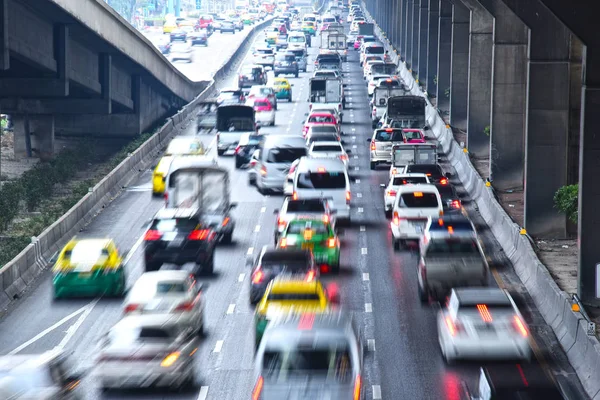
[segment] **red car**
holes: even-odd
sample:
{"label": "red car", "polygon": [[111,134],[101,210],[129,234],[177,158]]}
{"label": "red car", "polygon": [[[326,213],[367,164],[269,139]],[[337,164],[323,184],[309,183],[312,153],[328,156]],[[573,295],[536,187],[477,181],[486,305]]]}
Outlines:
{"label": "red car", "polygon": [[426,143],[424,132],[420,129],[403,129],[404,142],[407,143]]}
{"label": "red car", "polygon": [[310,126],[315,125],[333,125],[338,126],[337,120],[334,115],[327,113],[311,113],[308,117],[304,124],[303,129],[303,136],[305,138]]}
{"label": "red car", "polygon": [[213,25],[213,17],[209,15],[203,15],[199,17],[198,22],[196,25],[196,29],[198,30],[202,29],[206,29],[208,33],[212,33]]}

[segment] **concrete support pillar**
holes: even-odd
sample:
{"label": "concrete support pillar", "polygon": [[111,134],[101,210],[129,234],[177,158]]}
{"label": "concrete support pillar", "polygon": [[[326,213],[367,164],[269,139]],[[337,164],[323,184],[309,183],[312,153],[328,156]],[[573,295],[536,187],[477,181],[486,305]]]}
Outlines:
{"label": "concrete support pillar", "polygon": [[99,55],[99,81],[101,85],[101,97],[106,103],[107,111],[108,115],[112,113],[112,94],[112,86],[111,88],[112,80],[112,57],[108,54],[104,53]]}
{"label": "concrete support pillar", "polygon": [[406,0],[406,7],[405,30],[405,44],[406,48],[405,53],[405,60],[408,64],[408,68],[412,68],[413,40],[413,12],[414,0]]}
{"label": "concrete support pillar", "polygon": [[29,117],[26,115],[16,114],[12,116],[13,123],[14,141],[14,154],[16,159],[21,159],[25,158],[32,157],[31,144],[31,140],[29,122]]}
{"label": "concrete support pillar", "polygon": [[8,70],[10,67],[9,44],[8,25],[8,0],[0,0],[0,70]]}
{"label": "concrete support pillar", "polygon": [[55,131],[55,123],[53,115],[37,115],[35,116],[30,116],[29,122],[29,126],[31,138],[31,150],[33,154],[38,156],[41,161],[48,161],[52,159],[54,155]]}
{"label": "concrete support pillar", "polygon": [[[581,105],[582,69],[583,45],[580,39],[573,35],[570,35],[570,47],[569,64],[570,80],[569,123],[568,144],[569,150],[568,154],[567,179],[567,184],[576,184],[579,180],[579,161],[580,127]],[[568,226],[570,233],[576,233],[576,226]]]}
{"label": "concrete support pillar", "polygon": [[453,6],[452,26],[451,67],[450,92],[450,123],[455,127],[466,131],[467,127],[467,109],[468,87],[469,47],[469,35],[470,13],[467,7],[457,0]]}
{"label": "concrete support pillar", "polygon": [[598,182],[598,173],[600,169],[600,137],[597,126],[597,117],[600,113],[600,71],[597,67],[600,62],[600,54],[597,46],[585,46],[583,53],[583,82],[581,106],[581,129],[580,152],[578,235],[579,245],[578,294],[585,304],[600,306],[600,248],[598,244],[600,240],[600,186]]}
{"label": "concrete support pillar", "polygon": [[450,108],[450,90],[451,74],[452,52],[452,22],[453,6],[450,0],[439,0],[439,21],[437,67],[437,87],[436,102],[437,106],[440,110],[449,112]]}
{"label": "concrete support pillar", "polygon": [[418,46],[419,50],[418,57],[418,70],[417,72],[419,81],[426,85],[427,79],[427,68],[428,28],[429,28],[428,21],[429,17],[428,12],[429,4],[429,0],[420,0],[419,19],[419,37]]}
{"label": "concrete support pillar", "polygon": [[54,55],[56,60],[57,72],[56,78],[58,79],[61,85],[61,88],[64,87],[64,95],[69,96],[69,69],[70,71],[69,46],[70,41],[69,34],[69,27],[64,24],[56,24],[54,27]]}
{"label": "concrete support pillar", "polygon": [[427,66],[424,79],[427,91],[432,98],[437,92],[436,82],[438,51],[438,44],[439,36],[438,38],[439,20],[439,0],[429,0],[428,9],[428,18],[427,41]]}
{"label": "concrete support pillar", "polygon": [[410,61],[411,69],[414,75],[418,73],[419,53],[419,47],[420,25],[420,0],[414,0],[412,8],[412,44],[411,43],[412,48]]}
{"label": "concrete support pillar", "polygon": [[467,146],[472,156],[479,158],[488,158],[490,149],[490,138],[488,130],[490,126],[492,95],[491,96],[492,68],[493,26],[493,16],[476,0],[461,0],[470,10],[470,21],[468,79],[467,135]]}

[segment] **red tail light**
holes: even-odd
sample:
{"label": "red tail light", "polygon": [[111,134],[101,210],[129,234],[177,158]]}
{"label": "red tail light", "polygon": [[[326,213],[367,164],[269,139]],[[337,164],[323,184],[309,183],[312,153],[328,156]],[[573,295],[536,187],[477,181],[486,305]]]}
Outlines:
{"label": "red tail light", "polygon": [[252,159],[250,162],[250,166],[253,167],[256,165],[257,161],[256,159]]}
{"label": "red tail light", "polygon": [[264,278],[264,274],[260,268],[253,273],[252,278],[252,283],[254,284],[258,284],[262,282]]}
{"label": "red tail light", "polygon": [[346,202],[349,203],[351,199],[351,193],[350,191],[346,191]]}
{"label": "red tail light", "polygon": [[144,238],[145,241],[155,241],[160,240],[161,236],[162,238],[162,233],[156,230],[148,230],[145,235]]}
{"label": "red tail light", "polygon": [[260,173],[262,176],[266,176],[267,174],[267,170],[265,166],[262,166],[260,172]]}
{"label": "red tail light", "polygon": [[262,392],[263,387],[264,383],[264,380],[262,376],[261,375],[258,379],[252,392],[252,400],[257,400],[259,399]]}
{"label": "red tail light", "polygon": [[346,155],[341,155],[339,156],[340,160],[341,160],[343,161],[348,160],[348,156]]}
{"label": "red tail light", "polygon": [[361,392],[362,380],[360,375],[357,375],[354,385],[353,398],[353,400],[360,400],[361,396]]}
{"label": "red tail light", "polygon": [[377,108],[375,107],[373,107],[372,111],[372,115],[376,115],[377,113]]}
{"label": "red tail light", "polygon": [[210,230],[206,229],[201,229],[203,230],[195,230],[191,232],[188,236],[189,241],[190,240],[204,240],[208,239],[210,234]]}
{"label": "red tail light", "polygon": [[448,183],[448,182],[447,178],[441,178],[440,180],[440,184],[445,185],[449,184]]}
{"label": "red tail light", "polygon": [[516,315],[515,314],[513,321],[514,326],[517,331],[518,332],[524,337],[528,337],[528,332],[526,327],[524,323],[520,317]]}
{"label": "red tail light", "polygon": [[459,209],[461,208],[461,204],[460,200],[454,200],[452,201],[451,202],[451,208]]}
{"label": "red tail light", "polygon": [[298,200],[298,196],[297,192],[293,192],[292,199],[294,200]]}
{"label": "red tail light", "polygon": [[287,239],[285,238],[283,238],[280,240],[279,247],[284,248],[288,247],[287,246]]}
{"label": "red tail light", "polygon": [[327,240],[327,247],[332,248],[336,247],[337,241],[335,238],[331,238]]}
{"label": "red tail light", "polygon": [[194,303],[190,302],[185,302],[183,303],[182,303],[175,308],[175,312],[186,312],[193,311],[194,307]]}
{"label": "red tail light", "polygon": [[286,221],[281,218],[278,218],[278,222],[277,223],[279,228],[284,228],[286,223]]}
{"label": "red tail light", "polygon": [[393,215],[393,223],[397,226],[399,225],[400,221],[399,215],[397,211],[395,211]]}
{"label": "red tail light", "polygon": [[397,195],[397,191],[393,190],[388,190],[387,195],[391,197],[395,197]]}
{"label": "red tail light", "polygon": [[166,203],[167,203],[169,198],[168,193],[169,192],[165,192],[163,197],[165,202]]}
{"label": "red tail light", "polygon": [[137,304],[128,304],[124,310],[124,313],[128,313],[137,311],[139,307],[139,305]]}
{"label": "red tail light", "polygon": [[376,149],[376,145],[374,140],[372,140],[370,145],[370,149],[371,151],[375,151]]}
{"label": "red tail light", "polygon": [[239,154],[239,153],[241,149],[242,148],[238,145],[235,149],[234,154],[237,154],[235,155]]}
{"label": "red tail light", "polygon": [[314,270],[310,270],[307,274],[306,279],[307,282],[311,282],[315,279],[316,275],[316,272]]}
{"label": "red tail light", "polygon": [[488,308],[487,305],[483,304],[477,304],[477,308],[483,321],[487,323],[491,323],[493,320]]}
{"label": "red tail light", "polygon": [[450,316],[446,316],[445,320],[446,324],[446,325],[451,336],[456,336],[459,330],[456,324],[455,324]]}

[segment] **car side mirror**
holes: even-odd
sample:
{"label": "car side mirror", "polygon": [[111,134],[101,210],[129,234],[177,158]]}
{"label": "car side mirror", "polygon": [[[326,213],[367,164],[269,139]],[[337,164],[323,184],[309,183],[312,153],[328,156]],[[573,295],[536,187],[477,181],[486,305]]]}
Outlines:
{"label": "car side mirror", "polygon": [[348,154],[351,154],[353,152],[350,150],[346,150],[347,155]]}
{"label": "car side mirror", "polygon": [[445,177],[449,179],[453,177],[453,174],[449,172],[448,172],[444,174]]}
{"label": "car side mirror", "polygon": [[230,210],[236,208],[238,204],[236,202],[232,202],[231,204],[230,202],[229,208]]}
{"label": "car side mirror", "polygon": [[279,209],[274,209],[273,214],[276,215],[279,213]]}
{"label": "car side mirror", "polygon": [[369,143],[373,140],[371,138],[367,138],[366,141],[367,142]]}
{"label": "car side mirror", "polygon": [[295,86],[293,85],[295,84],[290,84],[291,87]]}
{"label": "car side mirror", "polygon": [[423,127],[423,130],[430,130],[432,129],[428,126]]}

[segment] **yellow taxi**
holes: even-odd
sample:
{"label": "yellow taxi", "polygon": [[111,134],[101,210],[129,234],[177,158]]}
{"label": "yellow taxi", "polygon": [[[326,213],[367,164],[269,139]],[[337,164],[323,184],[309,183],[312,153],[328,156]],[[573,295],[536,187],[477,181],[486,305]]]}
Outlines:
{"label": "yellow taxi", "polygon": [[279,35],[279,29],[273,26],[268,28],[265,31],[266,35],[266,39],[265,40],[268,44],[272,45],[276,44],[277,39]]}
{"label": "yellow taxi", "polygon": [[319,280],[311,280],[309,281],[295,278],[278,277],[269,283],[263,297],[256,307],[255,316],[255,344],[257,348],[261,340],[269,321],[275,316],[287,312],[312,313],[325,313],[332,309],[332,305],[339,304],[339,298],[337,293],[328,293]]}
{"label": "yellow taxi", "polygon": [[287,78],[278,77],[274,79],[273,88],[277,99],[286,99],[291,102],[292,100],[292,86]]}
{"label": "yellow taxi", "polygon": [[168,21],[163,24],[163,33],[170,33],[178,27],[175,21]]}
{"label": "yellow taxi", "polygon": [[202,142],[197,137],[191,136],[180,136],[175,138],[170,142],[164,155],[154,169],[152,179],[152,194],[155,196],[160,196],[164,194],[165,188],[165,182],[173,157],[177,155],[205,155],[206,150]]}
{"label": "yellow taxi", "polygon": [[106,294],[122,296],[126,289],[126,279],[121,257],[115,244],[112,239],[79,239],[75,237],[68,242],[60,253],[55,264],[52,269],[53,277],[54,298],[60,298],[75,295],[79,296],[83,295],[94,296]]}

